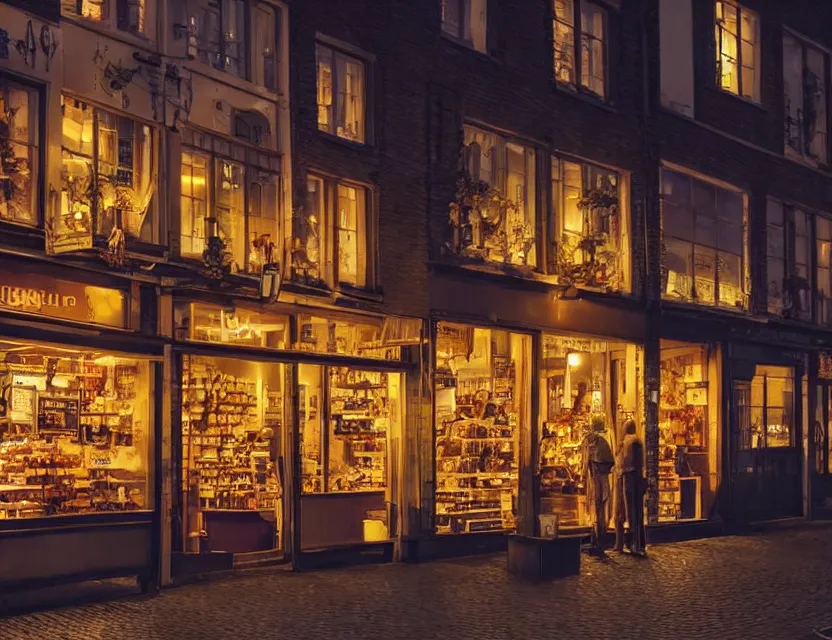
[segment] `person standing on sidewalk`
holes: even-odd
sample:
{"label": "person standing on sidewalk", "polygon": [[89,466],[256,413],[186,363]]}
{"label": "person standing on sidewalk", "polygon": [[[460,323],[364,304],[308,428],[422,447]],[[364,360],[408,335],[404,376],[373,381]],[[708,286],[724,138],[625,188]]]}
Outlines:
{"label": "person standing on sidewalk", "polygon": [[616,468],[614,505],[615,515],[615,530],[616,534],[615,551],[624,552],[624,520],[628,521],[631,536],[630,551],[637,555],[644,555],[646,546],[643,513],[643,502],[644,488],[643,471],[644,463],[643,446],[636,433],[635,421],[629,420],[624,424],[624,435],[618,452]]}
{"label": "person standing on sidewalk", "polygon": [[615,462],[610,446],[603,434],[605,427],[602,419],[593,420],[592,430],[585,439],[583,451],[585,484],[586,484],[587,505],[591,510],[592,526],[592,551],[599,555],[604,555],[604,543],[608,520],[610,496],[610,474],[614,466]]}

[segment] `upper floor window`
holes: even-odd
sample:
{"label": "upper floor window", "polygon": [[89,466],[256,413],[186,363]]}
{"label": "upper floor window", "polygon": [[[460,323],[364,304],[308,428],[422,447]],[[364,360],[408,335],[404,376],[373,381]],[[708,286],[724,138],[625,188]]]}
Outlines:
{"label": "upper floor window", "polygon": [[785,130],[785,144],[787,153],[795,154],[810,161],[824,164],[828,163],[828,147],[829,141],[826,70],[829,64],[829,57],[827,53],[802,41],[788,32],[783,35],[784,92],[786,125]]}
{"label": "upper floor window", "polygon": [[747,221],[745,196],[742,192],[721,187],[663,167],[661,180],[662,196],[662,296],[667,299],[732,309],[747,310],[750,286],[747,274]]}
{"label": "upper floor window", "polygon": [[14,82],[4,77],[0,77],[0,220],[35,226],[39,221],[37,208],[39,177],[39,95],[36,90]]}
{"label": "upper floor window", "polygon": [[318,129],[354,142],[362,143],[366,141],[366,97],[365,63],[361,60],[318,42],[316,46],[317,79]]}
{"label": "upper floor window", "polygon": [[59,232],[82,235],[90,234],[107,237],[116,229],[124,233],[125,237],[151,243],[159,243],[155,195],[157,175],[154,131],[150,126],[125,116],[92,106],[64,95],[62,99],[62,144],[61,195]]}
{"label": "upper floor window", "polygon": [[[786,206],[780,201],[769,199],[767,203],[767,249],[766,253],[767,275],[767,308],[769,313],[796,319],[812,320],[812,306],[810,264],[812,234],[810,217],[806,212],[790,206]],[[824,248],[819,243],[819,266],[824,261],[821,257]],[[828,267],[828,250],[826,262]]]}
{"label": "upper floor window", "polygon": [[225,245],[232,272],[259,273],[264,265],[276,261],[276,249],[280,246],[279,229],[279,157],[213,137],[187,130],[184,134],[181,167],[180,236],[180,256],[201,259],[210,237],[219,237]]}
{"label": "upper floor window", "polygon": [[718,86],[731,93],[758,102],[760,98],[760,73],[759,69],[760,47],[759,21],[757,14],[729,0],[717,0],[715,4],[715,33],[717,78]]}
{"label": "upper floor window", "polygon": [[148,0],[61,0],[63,13],[78,16],[92,21],[107,23],[111,21],[114,12],[115,18],[115,26],[120,30],[139,34],[144,33],[146,13]]}
{"label": "upper floor window", "polygon": [[550,260],[549,271],[565,284],[600,288],[620,291],[629,289],[629,248],[627,208],[622,206],[623,184],[617,172],[592,165],[552,157],[552,177],[553,217],[549,222],[550,249],[549,254]]}
{"label": "upper floor window", "polygon": [[458,183],[456,197],[451,206],[451,221],[454,228],[453,251],[459,255],[489,262],[537,267],[537,216],[536,155],[534,149],[485,130],[466,125],[464,129],[464,148],[465,170]]}
{"label": "upper floor window", "polygon": [[189,31],[196,44],[196,55],[201,62],[240,78],[250,80],[260,86],[273,90],[277,89],[277,9],[269,3],[250,0],[193,0],[189,5]]}
{"label": "upper floor window", "polygon": [[442,32],[447,35],[466,43],[476,50],[484,53],[487,52],[487,0],[441,0],[442,18]]}
{"label": "upper floor window", "polygon": [[578,86],[602,98],[606,98],[607,82],[607,11],[596,4],[582,0],[554,0],[553,24],[554,64],[555,77],[558,82],[574,87]]}
{"label": "upper floor window", "polygon": [[372,283],[371,239],[368,209],[368,192],[364,187],[341,180],[308,175],[306,185],[305,208],[296,212],[293,221],[293,234],[291,262],[292,279],[297,282],[314,286],[330,287],[335,285],[371,289]]}

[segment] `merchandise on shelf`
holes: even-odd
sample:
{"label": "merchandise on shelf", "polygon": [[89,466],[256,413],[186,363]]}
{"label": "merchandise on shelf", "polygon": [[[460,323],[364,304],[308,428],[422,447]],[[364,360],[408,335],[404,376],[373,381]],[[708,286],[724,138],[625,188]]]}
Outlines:
{"label": "merchandise on shelf", "polygon": [[0,402],[0,518],[35,517],[150,508],[147,463],[150,411],[149,363],[104,355],[81,353],[70,349],[18,344],[5,352],[0,344],[0,384],[2,391]]}

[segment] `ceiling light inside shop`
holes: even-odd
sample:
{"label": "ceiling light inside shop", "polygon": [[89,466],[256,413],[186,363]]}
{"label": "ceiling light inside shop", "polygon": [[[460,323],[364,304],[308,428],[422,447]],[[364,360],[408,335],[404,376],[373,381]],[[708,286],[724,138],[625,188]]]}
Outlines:
{"label": "ceiling light inside shop", "polygon": [[580,365],[581,361],[581,354],[574,352],[570,352],[567,356],[567,362],[568,366],[572,367],[576,367]]}

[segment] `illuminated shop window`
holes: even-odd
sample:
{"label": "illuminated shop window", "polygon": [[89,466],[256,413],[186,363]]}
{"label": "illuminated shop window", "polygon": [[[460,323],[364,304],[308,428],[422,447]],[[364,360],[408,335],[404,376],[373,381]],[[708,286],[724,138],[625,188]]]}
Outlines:
{"label": "illuminated shop window", "polygon": [[794,435],[795,400],[794,395],[794,370],[788,367],[766,366],[758,365],[748,391],[735,394],[737,400],[738,450],[773,448],[786,448],[795,446]]}
{"label": "illuminated shop window", "polygon": [[531,336],[497,330],[442,322],[437,326],[434,424],[436,453],[435,529],[439,533],[466,533],[494,530],[513,530],[517,524],[517,512],[520,446],[530,433]]}
{"label": "illuminated shop window", "polygon": [[759,102],[760,98],[759,45],[760,41],[759,22],[757,14],[729,0],[717,0],[715,4],[715,30],[717,81],[719,87],[728,92]]}
{"label": "illuminated shop window", "polygon": [[663,235],[662,258],[662,296],[667,299],[738,310],[747,310],[750,288],[747,260],[747,231],[746,198],[744,193],[724,188],[673,170],[662,168],[662,227]]}
{"label": "illuminated shop window", "polygon": [[553,218],[550,222],[550,236],[552,241],[549,270],[565,284],[621,291],[629,291],[630,254],[629,245],[629,220],[625,197],[626,186],[619,173],[591,165],[552,157],[552,176]]}
{"label": "illuminated shop window", "polygon": [[442,33],[467,44],[478,51],[485,53],[487,44],[487,0],[441,0],[442,20]]}
{"label": "illuminated shop window", "polygon": [[157,175],[157,163],[153,129],[147,125],[64,96],[62,100],[62,127],[63,131],[60,216],[57,231],[80,234],[92,232],[106,239],[116,229],[121,230],[126,237],[156,244],[159,240],[155,198]]}
{"label": "illuminated shop window", "polygon": [[368,194],[366,189],[360,185],[309,175],[307,179],[306,207],[295,211],[293,222],[294,231],[292,245],[292,278],[297,282],[313,286],[330,287],[335,285],[362,288],[369,288],[370,282],[368,217]]}
{"label": "illuminated shop window", "polygon": [[316,46],[317,79],[318,129],[354,142],[364,143],[366,135],[366,77],[365,62],[319,42]]}
{"label": "illuminated shop window", "polygon": [[715,347],[669,340],[661,340],[661,353],[659,423],[658,517],[659,522],[708,518],[715,503],[718,486],[718,469],[720,409],[720,365]]}
{"label": "illuminated shop window", "polygon": [[629,419],[636,422],[642,444],[644,435],[640,392],[643,374],[642,350],[634,344],[597,340],[589,338],[544,334],[540,375],[541,420],[539,449],[540,497],[540,513],[557,515],[560,527],[582,527],[590,524],[592,508],[587,499],[588,470],[587,440],[590,433],[599,433],[607,442],[613,455],[617,451],[624,436],[624,425]]}
{"label": "illuminated shop window", "polygon": [[2,398],[0,405],[0,520],[153,509],[152,453],[154,438],[154,392],[149,361],[109,353],[5,340],[0,342]]}
{"label": "illuminated shop window", "polygon": [[187,130],[184,135],[181,170],[180,253],[183,257],[201,259],[207,245],[207,239],[214,235],[223,240],[231,265],[232,272],[259,273],[265,264],[276,261],[276,252],[280,245],[278,216],[280,208],[279,196],[280,158],[254,149]]}
{"label": "illuminated shop window", "polygon": [[334,318],[327,318],[302,314],[298,318],[299,333],[296,348],[303,351],[344,355],[387,360],[399,360],[401,356],[401,346],[418,344],[421,328],[421,322],[415,319],[389,318],[361,322]]}
{"label": "illuminated shop window", "polygon": [[289,332],[289,317],[257,311],[239,307],[227,307],[197,302],[178,302],[175,307],[174,315],[177,340],[186,340],[262,348],[277,349],[287,348]]}
{"label": "illuminated shop window", "polygon": [[453,229],[452,249],[460,256],[485,262],[533,267],[537,267],[537,204],[536,155],[534,149],[473,126],[466,125],[464,129],[464,153],[467,170],[458,182],[456,195],[449,211]]}
{"label": "illuminated shop window", "polygon": [[[768,312],[792,319],[812,320],[811,257],[812,233],[812,216],[797,208],[785,205],[777,200],[769,199],[767,203],[767,246]],[[829,265],[828,242],[820,238],[829,236],[828,223],[819,217],[817,221],[818,243],[818,289],[819,311],[822,315],[825,304],[822,292],[829,291],[828,273]],[[825,286],[822,279],[825,273],[827,280]]]}
{"label": "illuminated shop window", "polygon": [[786,123],[785,132],[785,144],[787,154],[803,158],[811,162],[826,164],[828,160],[829,131],[828,126],[828,92],[826,70],[829,64],[829,55],[789,32],[783,32],[783,70],[785,114]]}
{"label": "illuminated shop window", "polygon": [[211,551],[242,552],[262,551],[281,547],[283,518],[282,509],[283,484],[277,463],[282,454],[281,440],[286,419],[284,412],[284,365],[243,360],[184,355],[182,367],[182,494],[183,498],[182,547],[189,552]]}
{"label": "illuminated shop window", "polygon": [[6,221],[34,226],[38,224],[37,198],[39,174],[39,95],[36,91],[5,78],[0,78],[0,221]]}
{"label": "illuminated shop window", "polygon": [[[607,13],[600,5],[584,0],[554,0],[553,22],[554,68],[555,77],[558,82],[574,87],[579,86],[602,99],[606,97],[607,81]],[[580,34],[580,38],[576,41],[576,32]],[[578,71],[581,75],[578,83]]]}

